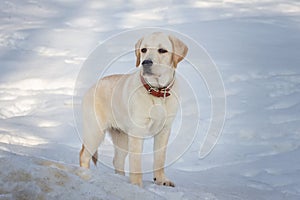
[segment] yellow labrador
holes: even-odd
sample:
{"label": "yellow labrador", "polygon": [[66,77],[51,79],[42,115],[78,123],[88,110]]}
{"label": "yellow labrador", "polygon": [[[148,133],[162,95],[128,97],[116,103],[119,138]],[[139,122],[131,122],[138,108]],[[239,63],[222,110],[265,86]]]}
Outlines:
{"label": "yellow labrador", "polygon": [[184,43],[175,37],[156,32],[138,40],[135,46],[136,62],[136,66],[140,69],[131,74],[121,75],[115,75],[104,77],[93,87],[88,91],[83,100],[83,144],[80,153],[80,166],[88,168],[91,158],[96,165],[97,157],[97,150],[105,135],[106,130],[110,133],[115,147],[115,151],[113,163],[116,173],[124,175],[124,165],[127,154],[129,154],[129,161],[130,183],[142,186],[142,174],[141,159],[143,148],[143,140],[148,137],[154,137],[154,182],[159,185],[174,186],[174,183],[165,177],[164,168],[167,145],[172,123],[178,109],[177,83],[175,77],[175,70],[179,62],[186,56],[188,49]]}

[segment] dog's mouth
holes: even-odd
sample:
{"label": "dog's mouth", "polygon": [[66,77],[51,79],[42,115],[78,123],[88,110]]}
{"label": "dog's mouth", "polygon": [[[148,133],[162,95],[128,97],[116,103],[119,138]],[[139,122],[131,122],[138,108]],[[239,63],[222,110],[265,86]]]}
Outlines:
{"label": "dog's mouth", "polygon": [[147,71],[143,71],[143,75],[146,76],[152,76],[155,75],[151,72]]}
{"label": "dog's mouth", "polygon": [[159,78],[162,76],[160,75],[154,74],[154,73],[150,71],[151,72],[147,71],[143,71],[142,75],[145,77]]}
{"label": "dog's mouth", "polygon": [[143,75],[146,76],[151,76],[156,75],[152,72],[151,68],[145,67],[143,67]]}

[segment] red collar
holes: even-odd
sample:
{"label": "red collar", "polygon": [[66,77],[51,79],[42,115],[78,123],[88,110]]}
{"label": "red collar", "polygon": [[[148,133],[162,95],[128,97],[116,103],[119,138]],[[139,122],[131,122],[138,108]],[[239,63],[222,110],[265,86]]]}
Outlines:
{"label": "red collar", "polygon": [[171,95],[171,93],[169,92],[174,83],[174,81],[172,81],[172,82],[169,86],[162,88],[157,88],[152,86],[148,83],[147,82],[141,74],[140,77],[140,78],[143,85],[148,92],[150,94],[156,97],[167,97]]}

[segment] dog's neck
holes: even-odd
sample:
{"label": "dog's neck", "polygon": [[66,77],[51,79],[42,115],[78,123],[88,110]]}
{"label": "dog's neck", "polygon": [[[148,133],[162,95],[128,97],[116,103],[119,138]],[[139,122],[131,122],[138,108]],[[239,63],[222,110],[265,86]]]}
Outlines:
{"label": "dog's neck", "polygon": [[158,89],[162,89],[167,88],[174,83],[175,79],[175,70],[173,73],[164,75],[165,76],[156,76],[148,75],[150,76],[145,76],[141,74],[140,74],[146,82],[147,84],[153,88]]}
{"label": "dog's neck", "polygon": [[167,97],[171,95],[170,91],[173,85],[174,85],[175,79],[175,74],[173,74],[171,81],[168,82],[168,84],[166,84],[161,87],[162,86],[157,87],[152,85],[147,79],[147,77],[149,76],[145,77],[141,74],[140,75],[140,79],[142,83],[142,84],[148,92],[150,94],[157,97]]}

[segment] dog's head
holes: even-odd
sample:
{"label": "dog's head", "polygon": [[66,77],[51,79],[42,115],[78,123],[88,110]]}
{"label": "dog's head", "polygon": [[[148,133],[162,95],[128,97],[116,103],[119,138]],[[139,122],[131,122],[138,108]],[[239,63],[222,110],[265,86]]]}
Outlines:
{"label": "dog's head", "polygon": [[135,46],[135,53],[137,58],[136,63],[137,68],[141,65],[142,74],[153,86],[158,87],[165,87],[173,79],[174,75],[174,71],[176,68],[178,63],[186,56],[188,49],[186,45],[176,37],[170,35],[168,36],[160,32],[156,32],[144,37],[139,40],[138,41]]}

